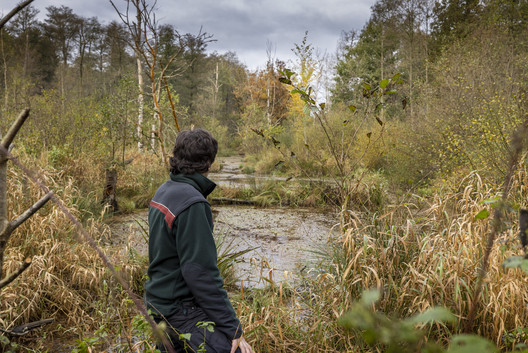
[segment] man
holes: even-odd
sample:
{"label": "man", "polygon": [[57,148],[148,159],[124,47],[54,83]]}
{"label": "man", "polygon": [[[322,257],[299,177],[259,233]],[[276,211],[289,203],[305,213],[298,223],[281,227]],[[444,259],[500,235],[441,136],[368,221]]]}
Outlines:
{"label": "man", "polygon": [[[208,171],[216,156],[218,143],[208,131],[201,129],[190,130],[178,133],[170,163],[171,167],[170,179],[158,189],[150,204],[149,211],[149,258],[148,279],[145,285],[145,298],[147,306],[157,322],[166,321],[171,344],[176,352],[194,352],[204,348],[206,352],[226,353],[230,352],[253,353],[253,349],[242,336],[243,332],[223,285],[217,264],[217,254],[213,234],[212,211],[205,197],[212,192],[216,185],[207,178]],[[214,322],[214,332],[196,325],[200,322]],[[189,340],[179,339],[179,334],[191,334]],[[162,351],[166,351],[167,347],[160,347]]]}

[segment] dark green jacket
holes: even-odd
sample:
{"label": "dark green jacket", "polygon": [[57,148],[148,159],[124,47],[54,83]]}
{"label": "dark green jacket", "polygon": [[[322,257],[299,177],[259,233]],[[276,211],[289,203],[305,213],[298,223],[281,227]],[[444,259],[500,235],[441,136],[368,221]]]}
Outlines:
{"label": "dark green jacket", "polygon": [[147,307],[155,314],[160,314],[166,317],[173,315],[183,302],[195,301],[215,324],[217,329],[231,339],[240,337],[242,333],[240,325],[226,292],[223,288],[223,282],[217,264],[217,253],[213,234],[213,225],[211,207],[205,198],[217,185],[201,174],[186,175],[180,174],[174,176],[171,172],[170,179],[158,189],[150,204],[148,217],[149,225],[149,258],[148,279],[145,285]]}

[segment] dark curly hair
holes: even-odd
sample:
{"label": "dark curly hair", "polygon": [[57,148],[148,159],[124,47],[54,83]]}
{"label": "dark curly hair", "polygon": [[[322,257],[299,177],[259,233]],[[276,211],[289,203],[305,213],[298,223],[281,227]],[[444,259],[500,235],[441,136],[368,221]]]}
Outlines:
{"label": "dark curly hair", "polygon": [[180,131],[176,139],[173,151],[173,157],[170,158],[170,171],[174,174],[178,174],[182,173],[188,175],[196,172],[201,173],[206,173],[214,161],[218,150],[218,144],[216,139],[207,130],[201,129]]}

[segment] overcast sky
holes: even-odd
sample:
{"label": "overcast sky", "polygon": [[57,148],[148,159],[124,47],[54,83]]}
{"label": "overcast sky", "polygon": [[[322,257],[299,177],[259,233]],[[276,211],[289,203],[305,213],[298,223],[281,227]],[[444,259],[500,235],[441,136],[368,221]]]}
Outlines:
{"label": "overcast sky", "polygon": [[[364,25],[370,16],[370,8],[376,0],[157,0],[157,18],[159,23],[171,24],[181,33],[190,33],[197,34],[203,25],[203,31],[214,35],[217,42],[209,44],[208,51],[224,52],[235,51],[240,61],[250,69],[263,68],[267,59],[266,49],[267,43],[271,44],[273,56],[286,62],[293,59],[292,47],[302,41],[305,31],[308,31],[308,40],[322,53],[334,54],[342,31],[360,30]],[[64,5],[72,8],[75,14],[85,17],[98,17],[100,22],[107,23],[118,18],[109,0],[35,0],[32,5],[40,10],[39,18],[43,20],[46,15],[46,7],[51,5],[58,6]],[[6,15],[20,0],[0,0],[0,14]],[[125,0],[114,0],[117,5],[125,5]]]}

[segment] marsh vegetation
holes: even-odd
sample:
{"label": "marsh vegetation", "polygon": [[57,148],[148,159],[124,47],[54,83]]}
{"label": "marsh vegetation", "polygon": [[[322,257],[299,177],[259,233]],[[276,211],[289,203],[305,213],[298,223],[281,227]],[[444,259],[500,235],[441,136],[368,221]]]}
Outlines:
{"label": "marsh vegetation", "polygon": [[[0,30],[0,133],[4,136],[22,109],[32,108],[14,143],[0,149],[0,164],[4,162],[7,213],[0,221],[16,219],[52,189],[55,197],[17,228],[1,246],[4,251],[3,274],[15,273],[28,257],[32,264],[0,292],[0,344],[4,351],[41,352],[153,352],[155,340],[150,325],[139,309],[146,271],[144,212],[157,187],[167,178],[166,162],[178,130],[194,126],[209,129],[219,140],[220,152],[211,174],[220,184],[210,198],[216,210],[219,263],[248,340],[258,352],[483,352],[524,350],[528,342],[528,268],[520,238],[519,211],[528,207],[527,118],[528,46],[527,1],[376,1],[371,16],[361,32],[344,32],[333,64],[317,54],[307,34],[292,48],[297,60],[288,64],[270,56],[266,68],[251,72],[232,54],[207,53],[207,45],[214,37],[207,33],[183,34],[170,25],[153,23],[155,11],[144,1],[129,2],[143,25],[139,34],[125,21],[103,24],[74,13],[67,7],[50,7],[42,23],[30,5],[16,15]],[[8,333],[16,326],[53,317],[54,322],[22,335]],[[294,259],[286,247],[311,249],[310,258]],[[273,262],[276,252],[289,263],[287,268]],[[251,282],[236,268],[246,262]],[[220,205],[219,200],[234,200],[246,205]],[[108,190],[118,206],[104,203]],[[295,273],[295,277],[284,278],[284,270]]]}

